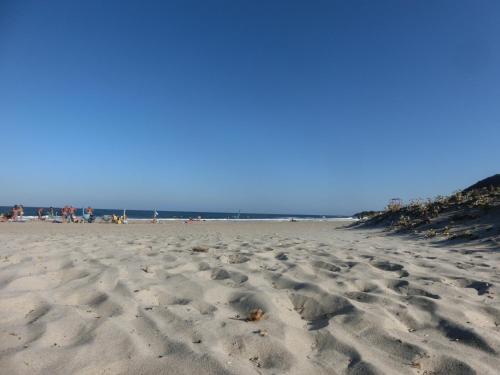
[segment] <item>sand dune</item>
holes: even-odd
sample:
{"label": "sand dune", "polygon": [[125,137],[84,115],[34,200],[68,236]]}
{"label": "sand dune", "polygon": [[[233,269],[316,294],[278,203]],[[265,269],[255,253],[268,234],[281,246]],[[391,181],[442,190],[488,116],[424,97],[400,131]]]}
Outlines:
{"label": "sand dune", "polygon": [[[429,242],[408,240],[374,231],[341,229],[337,223],[318,222],[288,223],[257,223],[206,222],[189,225],[173,222],[159,225],[73,225],[3,223],[0,227],[0,374],[222,374],[495,374],[500,366],[500,303],[498,299],[500,251],[460,246],[436,247]],[[249,321],[249,315],[258,308],[264,312],[261,320]]]}

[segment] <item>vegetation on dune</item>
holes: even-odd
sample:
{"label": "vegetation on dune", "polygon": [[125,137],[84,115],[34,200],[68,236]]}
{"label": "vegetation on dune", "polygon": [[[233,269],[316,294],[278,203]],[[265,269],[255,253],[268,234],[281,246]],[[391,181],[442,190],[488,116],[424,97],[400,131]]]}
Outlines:
{"label": "vegetation on dune", "polygon": [[481,181],[476,185],[481,187],[458,191],[449,196],[439,196],[434,199],[420,200],[414,200],[405,205],[401,199],[392,199],[384,210],[379,212],[367,211],[357,214],[363,220],[356,226],[380,226],[387,227],[390,231],[403,232],[411,231],[429,238],[440,237],[451,240],[472,240],[482,238],[498,236],[500,232],[500,187],[498,183],[486,187]]}

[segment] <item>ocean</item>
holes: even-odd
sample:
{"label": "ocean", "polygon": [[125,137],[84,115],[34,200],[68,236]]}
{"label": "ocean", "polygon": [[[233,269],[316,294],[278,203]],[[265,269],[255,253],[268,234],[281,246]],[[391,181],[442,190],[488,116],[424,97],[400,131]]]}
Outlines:
{"label": "ocean", "polygon": [[[174,211],[164,211],[158,210],[158,219],[169,220],[183,220],[191,218],[200,218],[206,220],[287,220],[294,218],[298,220],[310,220],[331,219],[348,218],[348,215],[315,215],[293,214],[273,214],[251,213],[219,212]],[[129,219],[138,219],[136,220],[152,219],[153,215],[153,210],[125,210]],[[123,215],[123,209],[94,209],[94,214],[98,217],[115,214],[119,215]],[[24,217],[33,217],[37,216],[37,207],[24,207]],[[0,206],[0,213],[6,213],[11,210],[12,206]],[[61,208],[54,207],[54,211],[57,215],[61,213]],[[82,208],[78,208],[77,215],[82,215]],[[44,215],[48,214],[48,208],[44,208]]]}

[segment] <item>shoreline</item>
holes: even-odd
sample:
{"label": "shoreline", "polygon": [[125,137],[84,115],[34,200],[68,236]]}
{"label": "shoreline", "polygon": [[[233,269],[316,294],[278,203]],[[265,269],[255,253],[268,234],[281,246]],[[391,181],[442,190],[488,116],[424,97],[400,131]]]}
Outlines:
{"label": "shoreline", "polygon": [[[227,219],[221,218],[216,218],[198,219],[192,221],[194,222],[270,222],[292,222],[292,220],[296,222],[352,222],[359,221],[360,219],[349,217],[327,218],[303,218],[292,217],[288,218],[239,218],[241,219],[231,218]],[[24,220],[12,221],[6,221],[11,223],[20,222],[18,223],[27,222],[40,222],[53,223],[50,219],[40,220],[35,216],[23,216]],[[158,223],[165,222],[185,222],[189,220],[185,218],[160,218],[156,219]],[[153,218],[128,218],[128,223],[142,223],[151,222]],[[90,224],[108,224],[108,223],[101,221],[97,221]],[[97,217],[97,220],[102,220],[102,217]],[[60,220],[61,220],[61,217],[55,217]]]}

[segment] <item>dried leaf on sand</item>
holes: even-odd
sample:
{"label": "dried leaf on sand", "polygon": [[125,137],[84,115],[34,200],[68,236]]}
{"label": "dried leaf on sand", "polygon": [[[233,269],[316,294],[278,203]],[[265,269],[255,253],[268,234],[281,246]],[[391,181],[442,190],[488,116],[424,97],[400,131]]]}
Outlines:
{"label": "dried leaf on sand", "polygon": [[262,320],[264,315],[264,311],[262,309],[258,308],[259,309],[255,309],[251,310],[247,319],[247,321],[258,321]]}
{"label": "dried leaf on sand", "polygon": [[196,246],[192,248],[192,251],[195,252],[208,252],[209,248],[210,247],[204,246]]}

